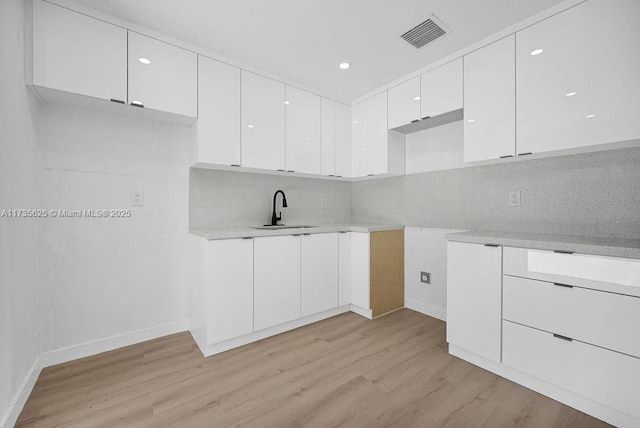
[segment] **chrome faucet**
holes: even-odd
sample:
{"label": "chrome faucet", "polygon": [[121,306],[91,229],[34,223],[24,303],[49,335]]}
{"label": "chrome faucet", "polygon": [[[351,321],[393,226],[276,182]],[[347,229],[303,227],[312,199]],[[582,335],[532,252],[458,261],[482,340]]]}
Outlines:
{"label": "chrome faucet", "polygon": [[273,199],[273,209],[271,223],[272,226],[276,226],[278,221],[282,220],[281,213],[281,211],[278,216],[277,214],[276,216],[276,200],[278,193],[282,194],[282,206],[283,208],[287,208],[287,202],[285,193],[281,190],[277,190],[274,194]]}

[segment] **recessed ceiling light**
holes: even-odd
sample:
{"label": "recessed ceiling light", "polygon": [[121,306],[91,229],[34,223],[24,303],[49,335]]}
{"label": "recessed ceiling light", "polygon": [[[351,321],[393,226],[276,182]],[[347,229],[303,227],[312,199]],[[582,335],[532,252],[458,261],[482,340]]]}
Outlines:
{"label": "recessed ceiling light", "polygon": [[309,137],[304,137],[304,140],[307,141],[309,140]]}
{"label": "recessed ceiling light", "polygon": [[345,70],[349,68],[350,68],[350,63],[346,62],[344,62],[339,64],[340,69]]}
{"label": "recessed ceiling light", "polygon": [[565,95],[568,97],[569,97],[573,96],[577,94],[576,92],[570,92]]}
{"label": "recessed ceiling light", "polygon": [[474,119],[470,119],[466,122],[471,123],[475,122],[475,120]]}
{"label": "recessed ceiling light", "polygon": [[587,118],[592,118],[596,116],[595,114],[590,114],[585,116]]}
{"label": "recessed ceiling light", "polygon": [[420,96],[416,96],[412,99],[415,101],[417,101],[421,99],[421,98]]}
{"label": "recessed ceiling light", "polygon": [[359,122],[357,120],[353,120],[352,122],[353,124],[357,124]]}
{"label": "recessed ceiling light", "polygon": [[284,101],[285,106],[286,105],[289,105],[291,103],[288,101]]}
{"label": "recessed ceiling light", "polygon": [[531,51],[530,55],[535,56],[540,54],[543,53],[543,49],[534,49],[536,50]]}
{"label": "recessed ceiling light", "polygon": [[139,62],[145,65],[149,65],[151,62],[148,58],[142,57],[140,57],[139,60]]}
{"label": "recessed ceiling light", "polygon": [[254,125],[250,124],[249,123],[248,128],[254,128]]}

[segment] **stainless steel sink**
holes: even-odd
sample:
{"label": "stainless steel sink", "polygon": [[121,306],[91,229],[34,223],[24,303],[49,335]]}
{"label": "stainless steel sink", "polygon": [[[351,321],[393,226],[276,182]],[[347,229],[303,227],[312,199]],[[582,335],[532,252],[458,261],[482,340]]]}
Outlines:
{"label": "stainless steel sink", "polygon": [[285,225],[279,225],[275,226],[269,225],[263,225],[265,226],[254,227],[250,227],[251,229],[262,230],[274,230],[289,229],[306,228],[310,228],[317,227],[319,226],[305,225],[293,225],[289,226]]}

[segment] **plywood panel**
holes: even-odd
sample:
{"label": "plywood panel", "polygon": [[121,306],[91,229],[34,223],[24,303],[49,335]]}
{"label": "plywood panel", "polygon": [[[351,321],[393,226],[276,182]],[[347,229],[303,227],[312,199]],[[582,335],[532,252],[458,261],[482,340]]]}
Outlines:
{"label": "plywood panel", "polygon": [[371,306],[373,313],[373,317],[404,307],[404,230],[399,230],[375,232],[370,233],[370,264]]}

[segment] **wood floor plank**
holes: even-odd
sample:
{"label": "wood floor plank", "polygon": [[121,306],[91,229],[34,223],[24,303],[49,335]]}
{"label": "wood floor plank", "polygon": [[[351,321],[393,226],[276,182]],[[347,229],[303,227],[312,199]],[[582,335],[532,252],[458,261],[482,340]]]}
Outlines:
{"label": "wood floor plank", "polygon": [[200,427],[204,426],[283,427],[469,427],[603,427],[607,424],[448,354],[445,323],[407,309],[403,309],[370,321],[350,312],[208,358],[203,358],[189,333],[181,333],[44,369],[17,423],[17,427]]}

